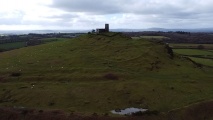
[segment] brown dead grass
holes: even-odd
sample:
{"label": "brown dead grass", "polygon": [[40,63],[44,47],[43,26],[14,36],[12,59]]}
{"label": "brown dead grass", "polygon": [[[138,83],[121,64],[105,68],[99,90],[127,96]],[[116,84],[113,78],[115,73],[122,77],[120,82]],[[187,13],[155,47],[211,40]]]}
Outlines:
{"label": "brown dead grass", "polygon": [[192,105],[180,110],[173,111],[168,114],[168,118],[174,120],[213,120],[213,101],[209,101],[207,102],[203,102],[198,104]]}

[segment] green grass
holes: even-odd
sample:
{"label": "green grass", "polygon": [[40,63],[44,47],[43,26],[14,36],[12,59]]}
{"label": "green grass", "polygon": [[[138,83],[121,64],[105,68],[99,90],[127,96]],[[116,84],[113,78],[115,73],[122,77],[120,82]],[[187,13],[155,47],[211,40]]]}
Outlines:
{"label": "green grass", "polygon": [[163,39],[168,37],[162,36],[140,36],[140,38],[149,39]]}
{"label": "green grass", "polygon": [[44,38],[46,39],[42,39],[42,43],[46,43],[51,42],[63,40],[63,38]]}
{"label": "green grass", "polygon": [[213,52],[210,51],[212,50],[206,50],[190,49],[173,49],[174,52],[179,54],[182,55],[189,57],[190,59],[197,63],[208,66],[213,66]]}
{"label": "green grass", "polygon": [[191,59],[196,62],[204,65],[213,67],[213,59],[208,59],[200,58],[192,57],[188,57]]}
{"label": "green grass", "polygon": [[131,37],[134,39],[164,39],[169,37],[161,36],[141,36],[139,37]]}
{"label": "green grass", "polygon": [[12,49],[16,49],[21,48],[26,46],[26,43],[24,42],[13,42],[15,43],[10,43],[0,44],[0,49],[8,50]]}
{"label": "green grass", "polygon": [[188,43],[177,44],[171,43],[173,44],[168,44],[173,48],[180,48],[185,49],[190,48],[188,49],[193,48],[194,49],[199,48],[197,47],[201,45],[205,48],[203,49],[213,49],[213,44],[186,44]]}
{"label": "green grass", "polygon": [[130,37],[133,39],[140,39],[140,37]]}
{"label": "green grass", "polygon": [[[9,51],[0,53],[1,60],[0,65],[0,106],[8,107],[19,106],[41,109],[61,109],[69,112],[73,111],[85,114],[89,114],[94,112],[99,113],[110,113],[110,110],[121,108],[132,107],[147,108],[151,110],[157,110],[161,112],[166,112],[172,109],[178,108],[199,101],[213,99],[213,87],[212,74],[213,70],[210,68],[199,68],[187,59],[181,58],[178,54],[171,60],[164,45],[152,42],[145,39],[131,39],[120,34],[110,33],[111,34],[88,35],[84,35],[78,38],[59,41],[46,44]],[[117,80],[110,79],[105,77],[108,73],[117,77]]]}
{"label": "green grass", "polygon": [[213,53],[205,50],[191,49],[174,49],[174,53],[175,52],[179,54],[186,55],[198,55],[209,56],[213,56]]}
{"label": "green grass", "polygon": [[[26,46],[26,42],[15,42],[11,43],[8,43],[0,44],[0,49],[5,50],[5,51],[15,49],[22,48]],[[65,40],[62,38],[44,38],[46,39],[42,39],[42,44],[50,42],[61,41]]]}

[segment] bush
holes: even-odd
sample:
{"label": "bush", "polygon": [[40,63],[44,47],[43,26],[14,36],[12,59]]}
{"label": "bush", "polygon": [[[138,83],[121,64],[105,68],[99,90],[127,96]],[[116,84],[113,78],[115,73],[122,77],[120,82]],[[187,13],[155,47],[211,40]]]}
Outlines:
{"label": "bush", "polygon": [[15,72],[13,73],[11,73],[12,78],[13,77],[17,77],[21,76],[21,73]]}
{"label": "bush", "polygon": [[114,75],[116,74],[109,73],[105,75],[104,74],[104,78],[111,80],[118,80],[119,79],[118,76]]}
{"label": "bush", "polygon": [[48,106],[52,106],[55,105],[55,102],[50,102],[49,101]]}
{"label": "bush", "polygon": [[203,49],[206,48],[202,45],[199,45],[198,44],[197,49]]}
{"label": "bush", "polygon": [[4,49],[0,48],[0,52],[3,52],[7,50]]}

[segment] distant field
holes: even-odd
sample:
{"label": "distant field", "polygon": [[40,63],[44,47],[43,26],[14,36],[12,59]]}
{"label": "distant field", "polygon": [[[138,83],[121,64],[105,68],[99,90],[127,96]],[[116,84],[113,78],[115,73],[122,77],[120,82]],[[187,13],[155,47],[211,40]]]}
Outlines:
{"label": "distant field", "polygon": [[134,39],[142,39],[140,38],[147,39],[163,39],[168,37],[162,36],[141,36],[139,37],[131,37]]}
{"label": "distant field", "polygon": [[130,37],[133,39],[140,39],[140,37]]}
{"label": "distant field", "polygon": [[213,53],[205,50],[191,49],[174,49],[173,51],[179,54],[186,55],[196,55],[209,56],[213,56]]}
{"label": "distant field", "polygon": [[44,38],[46,39],[42,39],[43,44],[44,43],[51,42],[61,40],[63,39],[57,38]]}
{"label": "distant field", "polygon": [[207,50],[191,49],[173,49],[174,52],[184,56],[190,57],[189,58],[197,63],[204,65],[213,67],[213,54],[212,50]]}
{"label": "distant field", "polygon": [[161,36],[140,36],[140,38],[149,39],[162,39],[167,38],[169,37]]}
{"label": "distant field", "polygon": [[15,49],[21,48],[25,46],[25,42],[13,42],[15,43],[10,43],[0,44],[0,49],[6,50]]}
{"label": "distant field", "polygon": [[211,59],[198,58],[194,57],[189,57],[190,59],[196,62],[204,65],[213,67],[213,60]]}
{"label": "distant field", "polygon": [[[6,51],[15,49],[22,48],[26,46],[26,42],[14,42],[12,43],[8,43],[0,44],[0,50]],[[62,38],[44,38],[46,39],[42,39],[42,44],[50,42],[58,41],[61,40],[65,40]]]}
{"label": "distant field", "polygon": [[171,44],[169,45],[173,48],[186,48],[184,49],[190,48],[194,48],[195,49],[201,47],[201,49],[213,49],[213,44]]}

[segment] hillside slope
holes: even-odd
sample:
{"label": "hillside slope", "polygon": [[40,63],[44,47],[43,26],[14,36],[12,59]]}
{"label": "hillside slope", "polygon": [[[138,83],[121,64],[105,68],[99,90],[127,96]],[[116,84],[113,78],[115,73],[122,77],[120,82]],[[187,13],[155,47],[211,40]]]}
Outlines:
{"label": "hillside slope", "polygon": [[[4,79],[9,79],[14,78],[14,74],[20,74],[19,79],[28,80],[30,77],[30,80],[59,80],[65,78],[69,79],[70,77],[78,79],[85,78],[93,79],[94,78],[99,77],[107,73],[118,74],[122,77],[123,76],[130,76],[135,77],[135,75],[147,74],[151,71],[156,72],[171,72],[172,74],[178,74],[184,69],[189,69],[188,72],[192,71],[195,72],[194,69],[195,66],[191,64],[186,62],[186,60],[175,57],[174,59],[170,59],[170,56],[167,52],[165,45],[151,42],[144,40],[133,40],[120,34],[104,35],[94,35],[85,35],[79,38],[37,46],[25,48],[17,50],[7,52],[0,54],[1,61],[0,65],[1,67],[0,74],[7,77]],[[174,70],[174,73],[170,69]]]}
{"label": "hillside slope", "polygon": [[42,109],[62,109],[69,112],[94,113],[110,113],[110,110],[121,108],[132,107],[146,108],[152,110],[156,110],[160,112],[164,112],[200,101],[209,100],[213,98],[213,94],[211,94],[213,90],[212,69],[208,68],[199,68],[190,61],[176,55],[172,58],[164,44],[157,42],[153,42],[142,39],[132,39],[118,33],[97,34],[92,34],[84,35],[78,38],[36,46],[5,52],[0,54],[0,89],[0,106],[9,107],[17,106],[22,107]]}

